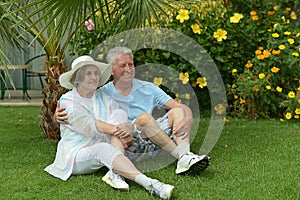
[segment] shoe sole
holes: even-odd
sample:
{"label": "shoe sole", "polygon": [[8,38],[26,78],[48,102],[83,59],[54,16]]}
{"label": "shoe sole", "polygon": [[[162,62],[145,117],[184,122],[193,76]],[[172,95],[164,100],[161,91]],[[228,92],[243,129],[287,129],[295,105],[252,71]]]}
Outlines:
{"label": "shoe sole", "polygon": [[175,174],[177,174],[184,175],[197,174],[200,172],[198,171],[203,171],[209,166],[209,162],[210,160],[208,156],[205,156],[204,158],[198,161],[185,170],[184,171],[180,171]]}
{"label": "shoe sole", "polygon": [[102,180],[113,188],[116,189],[127,191],[129,191],[129,187],[124,188],[126,187],[116,187],[113,183],[108,177],[104,176],[103,178],[102,176]]}

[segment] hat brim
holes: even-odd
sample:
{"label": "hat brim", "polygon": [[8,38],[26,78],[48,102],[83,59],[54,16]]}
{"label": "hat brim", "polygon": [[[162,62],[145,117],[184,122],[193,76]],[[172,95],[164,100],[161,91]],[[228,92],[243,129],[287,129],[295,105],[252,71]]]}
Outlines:
{"label": "hat brim", "polygon": [[109,65],[108,64],[95,61],[84,61],[77,63],[77,65],[71,70],[62,74],[59,78],[59,82],[62,87],[69,89],[73,89],[74,85],[70,82],[70,80],[73,74],[79,69],[84,66],[90,65],[95,66],[99,69],[100,73],[100,80],[98,84],[99,87],[105,84],[109,79],[111,75],[112,71],[112,67]]}

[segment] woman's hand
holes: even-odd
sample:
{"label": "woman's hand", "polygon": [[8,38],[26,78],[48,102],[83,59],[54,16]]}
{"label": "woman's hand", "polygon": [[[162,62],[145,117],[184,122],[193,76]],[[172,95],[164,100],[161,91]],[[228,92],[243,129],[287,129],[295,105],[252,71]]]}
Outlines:
{"label": "woman's hand", "polygon": [[132,135],[122,138],[119,138],[121,142],[123,145],[124,149],[126,149],[134,143],[134,139]]}
{"label": "woman's hand", "polygon": [[134,128],[133,130],[133,125],[130,123],[124,123],[116,125],[116,131],[112,134],[115,136],[121,139],[121,138],[125,138],[132,135]]}
{"label": "woman's hand", "polygon": [[116,130],[113,135],[119,138],[121,142],[123,145],[124,149],[126,149],[134,143],[134,139],[132,135],[134,129],[132,124],[130,123],[121,123],[123,124],[119,124],[116,126]]}

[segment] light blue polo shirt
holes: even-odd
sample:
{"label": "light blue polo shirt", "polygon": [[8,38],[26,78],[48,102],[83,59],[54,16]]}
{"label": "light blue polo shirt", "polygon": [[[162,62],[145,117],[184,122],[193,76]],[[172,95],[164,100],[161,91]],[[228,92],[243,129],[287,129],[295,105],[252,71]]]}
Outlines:
{"label": "light blue polo shirt", "polygon": [[166,102],[173,98],[167,95],[164,91],[154,84],[150,82],[142,81],[134,78],[133,82],[133,86],[131,91],[129,95],[127,96],[122,95],[118,90],[116,90],[112,81],[103,86],[98,90],[100,90],[107,95],[113,98],[117,102],[121,109],[127,112],[128,116],[130,122],[137,118],[141,113],[146,112],[151,114],[154,107],[161,107],[166,104]]}

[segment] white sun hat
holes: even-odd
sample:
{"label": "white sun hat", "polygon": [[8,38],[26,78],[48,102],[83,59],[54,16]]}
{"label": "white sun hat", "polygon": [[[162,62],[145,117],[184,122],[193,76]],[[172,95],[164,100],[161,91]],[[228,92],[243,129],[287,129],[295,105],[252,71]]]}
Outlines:
{"label": "white sun hat", "polygon": [[61,86],[66,88],[68,89],[72,89],[74,86],[71,82],[70,80],[75,72],[82,67],[89,65],[97,66],[100,72],[100,77],[101,77],[98,85],[99,87],[103,85],[108,81],[110,77],[112,72],[112,68],[110,64],[109,66],[108,64],[96,61],[91,57],[86,55],[85,55],[77,58],[73,61],[71,66],[72,68],[71,70],[62,74],[59,78],[59,82]]}

